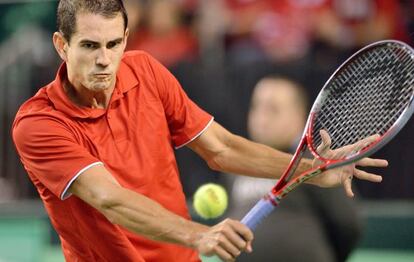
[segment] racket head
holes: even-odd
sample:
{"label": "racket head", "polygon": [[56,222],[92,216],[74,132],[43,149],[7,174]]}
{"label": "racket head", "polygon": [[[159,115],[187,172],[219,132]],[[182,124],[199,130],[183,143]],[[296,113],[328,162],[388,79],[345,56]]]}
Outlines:
{"label": "racket head", "polygon": [[[405,43],[394,40],[386,40],[376,42],[361,49],[345,61],[333,74],[325,84],[312,107],[307,123],[304,135],[307,140],[309,149],[314,156],[326,162],[339,163],[344,164],[356,161],[375,152],[391,140],[403,127],[414,112],[414,50]],[[320,132],[323,128],[328,133],[332,140],[331,150],[337,149],[357,142],[365,138],[376,134],[380,135],[376,140],[354,152],[332,156],[321,156],[316,149],[322,142]]]}

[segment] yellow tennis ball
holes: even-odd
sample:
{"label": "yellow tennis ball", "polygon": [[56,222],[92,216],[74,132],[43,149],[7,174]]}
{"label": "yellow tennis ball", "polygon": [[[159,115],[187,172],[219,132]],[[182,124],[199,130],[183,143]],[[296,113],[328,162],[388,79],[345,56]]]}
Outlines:
{"label": "yellow tennis ball", "polygon": [[222,215],[226,209],[228,204],[228,197],[225,189],[220,185],[212,183],[208,183],[198,188],[194,195],[193,200],[193,206],[198,215],[205,219],[209,219],[216,218]]}

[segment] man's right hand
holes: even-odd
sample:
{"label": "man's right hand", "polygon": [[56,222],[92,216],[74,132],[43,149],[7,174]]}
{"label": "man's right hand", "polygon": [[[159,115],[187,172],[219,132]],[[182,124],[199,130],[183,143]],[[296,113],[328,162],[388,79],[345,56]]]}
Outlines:
{"label": "man's right hand", "polygon": [[210,256],[216,255],[224,261],[233,261],[244,251],[249,253],[252,252],[252,248],[253,232],[246,226],[237,220],[227,219],[208,229],[202,233],[196,244],[196,248],[201,255]]}

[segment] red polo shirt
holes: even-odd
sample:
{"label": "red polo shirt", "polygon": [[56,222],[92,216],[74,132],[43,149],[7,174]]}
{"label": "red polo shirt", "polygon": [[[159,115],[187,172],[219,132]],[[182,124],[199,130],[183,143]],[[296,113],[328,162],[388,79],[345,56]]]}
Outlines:
{"label": "red polo shirt", "polygon": [[171,211],[185,218],[189,218],[172,147],[179,147],[186,144],[203,132],[213,118],[194,104],[186,95],[175,78],[160,64],[144,52],[126,52],[121,62],[114,91],[107,109],[93,109],[74,105],[65,94],[62,87],[62,78],[66,76],[66,65],[62,65],[54,81],[40,90],[37,94],[22,105],[17,114],[13,127],[13,138],[22,162],[41,197],[52,222],[60,237],[64,254],[67,261],[157,261],[199,261],[197,252],[181,246],[152,241],[111,223],[99,212],[75,196],[69,196],[66,192],[71,183],[85,170],[94,165],[103,164],[122,186],[146,196],[158,202]]}

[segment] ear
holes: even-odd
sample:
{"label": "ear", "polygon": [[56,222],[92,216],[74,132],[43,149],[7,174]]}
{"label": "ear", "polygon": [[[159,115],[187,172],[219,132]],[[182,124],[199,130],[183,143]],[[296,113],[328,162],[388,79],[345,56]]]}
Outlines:
{"label": "ear", "polygon": [[127,42],[129,35],[129,30],[130,29],[126,28],[124,36],[124,42],[123,40],[124,44],[123,42],[124,46],[124,50],[126,48]]}
{"label": "ear", "polygon": [[53,35],[53,43],[57,52],[61,58],[62,60],[67,61],[67,49],[69,45],[69,44],[62,34],[59,32],[55,32]]}

